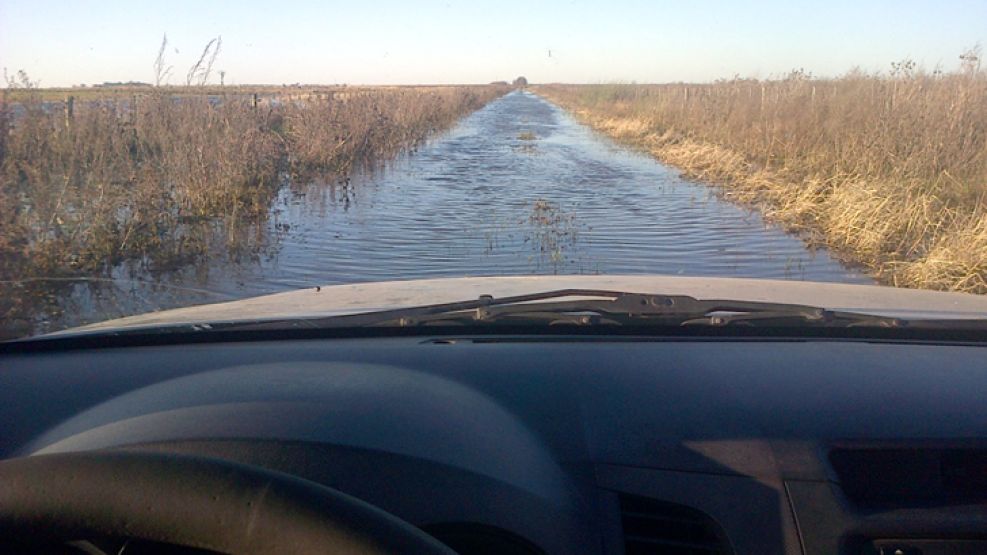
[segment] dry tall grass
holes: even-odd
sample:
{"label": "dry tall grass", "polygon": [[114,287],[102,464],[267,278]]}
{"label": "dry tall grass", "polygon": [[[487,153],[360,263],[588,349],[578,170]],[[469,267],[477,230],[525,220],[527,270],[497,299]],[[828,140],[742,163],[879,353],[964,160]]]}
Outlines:
{"label": "dry tall grass", "polygon": [[18,89],[16,105],[5,96],[0,108],[0,280],[97,273],[125,259],[139,259],[151,267],[166,267],[204,252],[206,237],[201,226],[227,225],[230,241],[237,241],[236,221],[266,216],[278,188],[289,178],[308,179],[317,174],[345,174],[355,166],[393,157],[508,90],[505,86],[384,89],[257,103],[250,94],[211,99],[188,88],[180,98],[165,92],[113,98],[103,102],[76,102],[70,118],[65,107],[42,101],[41,91]]}
{"label": "dry tall grass", "polygon": [[696,178],[722,184],[725,196],[760,205],[769,217],[801,231],[840,254],[869,267],[881,280],[896,285],[987,293],[987,75],[973,68],[953,74],[925,73],[906,63],[886,76],[852,72],[841,78],[822,80],[797,72],[777,81],[734,80],[705,85],[643,85],[541,86],[536,91],[573,111],[600,130],[620,140],[647,148],[657,157]]}

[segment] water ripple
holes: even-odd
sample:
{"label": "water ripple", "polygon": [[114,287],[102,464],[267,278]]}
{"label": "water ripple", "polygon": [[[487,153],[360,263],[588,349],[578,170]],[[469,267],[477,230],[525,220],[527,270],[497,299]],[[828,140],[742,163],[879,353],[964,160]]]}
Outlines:
{"label": "water ripple", "polygon": [[464,119],[456,128],[384,169],[353,176],[350,183],[287,188],[281,193],[267,228],[281,240],[264,258],[235,262],[217,257],[159,278],[159,286],[137,283],[76,289],[56,328],[140,312],[324,284],[396,279],[486,275],[576,273],[667,274],[777,278],[840,282],[871,282],[866,276],[835,261],[823,250],[809,250],[801,240],[765,223],[758,214],[716,198],[709,187],[690,182],[648,156],[620,147],[582,126],[557,107],[530,93],[514,92]]}
{"label": "water ripple", "polygon": [[[801,240],[765,223],[755,212],[718,200],[708,187],[690,182],[645,155],[619,147],[588,130],[552,104],[530,93],[513,93],[467,118],[450,134],[380,172],[355,178],[352,187],[373,199],[372,204],[342,208],[337,202],[313,211],[308,196],[289,205],[285,219],[305,231],[286,238],[275,262],[256,268],[257,283],[314,284],[441,276],[561,273],[641,273],[780,278],[843,282],[870,282],[868,278],[838,263],[823,251],[809,251]],[[547,202],[568,219],[574,239],[558,242],[547,255],[528,219],[538,201]]]}

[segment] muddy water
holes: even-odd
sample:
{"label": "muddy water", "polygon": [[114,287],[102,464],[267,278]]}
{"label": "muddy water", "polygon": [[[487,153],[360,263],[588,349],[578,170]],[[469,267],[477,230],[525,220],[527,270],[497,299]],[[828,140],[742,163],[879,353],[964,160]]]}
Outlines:
{"label": "muddy water", "polygon": [[687,181],[647,156],[618,146],[578,123],[559,108],[532,94],[516,92],[496,101],[461,122],[458,127],[387,168],[354,176],[347,182],[284,188],[266,225],[267,246],[258,256],[232,260],[222,255],[168,274],[134,280],[138,272],[118,267],[111,281],[76,283],[62,292],[56,307],[37,321],[38,332],[129,314],[327,284],[394,279],[515,274],[641,273],[749,277],[867,283],[868,277],[837,262],[824,251],[809,251],[801,240],[765,223],[756,213],[717,199],[709,187]]}

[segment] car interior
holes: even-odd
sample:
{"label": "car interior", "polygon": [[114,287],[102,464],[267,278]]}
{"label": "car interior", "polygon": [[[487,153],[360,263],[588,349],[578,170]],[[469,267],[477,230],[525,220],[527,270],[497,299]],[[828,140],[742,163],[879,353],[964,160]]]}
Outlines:
{"label": "car interior", "polygon": [[[304,552],[313,545],[405,552],[513,553],[930,554],[987,552],[987,463],[984,344],[967,335],[920,339],[893,333],[801,335],[791,330],[774,336],[730,333],[520,333],[509,328],[483,330],[425,329],[309,332],[234,332],[216,337],[148,335],[52,338],[0,352],[0,444],[3,521],[9,549],[122,549],[124,553],[157,552],[166,544],[221,551]],[[135,489],[138,497],[87,503],[93,489]],[[340,496],[355,506],[339,501],[312,509],[312,496]],[[9,533],[43,525],[52,533],[39,536]],[[216,506],[216,488],[237,507]],[[29,537],[53,538],[56,543],[32,546]],[[362,516],[362,510],[382,515],[383,521]]]}

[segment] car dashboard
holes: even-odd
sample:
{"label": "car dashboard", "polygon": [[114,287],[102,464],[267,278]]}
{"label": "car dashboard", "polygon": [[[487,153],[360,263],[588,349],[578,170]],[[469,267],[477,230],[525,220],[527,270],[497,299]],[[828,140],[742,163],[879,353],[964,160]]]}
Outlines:
{"label": "car dashboard", "polygon": [[200,343],[0,353],[0,454],[2,458],[95,449],[149,450],[216,457],[290,473],[343,491],[411,522],[463,553],[528,553],[921,554],[987,552],[987,355],[981,345],[830,339],[685,338],[482,335],[443,335]]}

